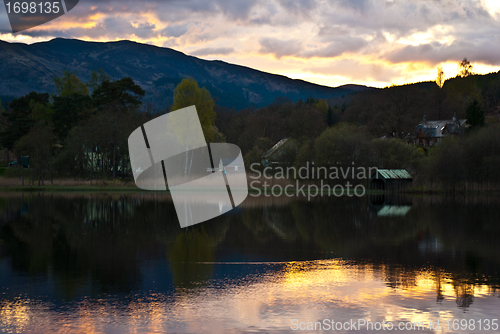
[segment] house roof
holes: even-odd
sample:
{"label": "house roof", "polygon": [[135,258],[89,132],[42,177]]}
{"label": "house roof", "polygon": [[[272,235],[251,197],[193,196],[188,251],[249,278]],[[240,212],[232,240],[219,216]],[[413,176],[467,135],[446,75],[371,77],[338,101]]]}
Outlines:
{"label": "house roof", "polygon": [[[460,133],[460,128],[463,127],[466,121],[464,118],[459,120],[448,120],[428,121],[424,121],[416,126],[417,132],[421,130],[426,138],[438,137],[442,137],[448,133]],[[443,133],[443,132],[447,128],[447,132]]]}
{"label": "house roof", "polygon": [[372,178],[379,178],[379,174],[381,178],[388,179],[412,179],[412,176],[404,169],[378,169],[377,171],[378,173]]}

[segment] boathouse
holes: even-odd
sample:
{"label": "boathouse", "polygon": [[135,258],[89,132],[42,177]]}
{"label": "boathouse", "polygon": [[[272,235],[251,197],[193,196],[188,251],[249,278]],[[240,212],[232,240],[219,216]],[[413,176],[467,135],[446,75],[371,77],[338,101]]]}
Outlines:
{"label": "boathouse", "polygon": [[404,169],[378,169],[376,173],[371,177],[370,182],[370,189],[373,190],[396,191],[400,191],[412,185],[413,177]]}

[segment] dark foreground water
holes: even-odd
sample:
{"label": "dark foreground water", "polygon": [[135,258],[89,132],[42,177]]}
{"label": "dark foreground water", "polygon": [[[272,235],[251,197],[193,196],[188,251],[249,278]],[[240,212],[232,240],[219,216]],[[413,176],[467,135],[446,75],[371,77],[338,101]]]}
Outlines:
{"label": "dark foreground water", "polygon": [[329,333],[332,326],[339,332],[379,332],[404,331],[470,333],[499,332],[500,306],[500,202],[498,197],[340,198],[317,199],[311,202],[287,198],[248,198],[241,207],[228,214],[185,230],[179,228],[173,205],[167,194],[66,194],[10,193],[0,195],[0,332],[63,333],[179,333],[301,332],[313,329]]}

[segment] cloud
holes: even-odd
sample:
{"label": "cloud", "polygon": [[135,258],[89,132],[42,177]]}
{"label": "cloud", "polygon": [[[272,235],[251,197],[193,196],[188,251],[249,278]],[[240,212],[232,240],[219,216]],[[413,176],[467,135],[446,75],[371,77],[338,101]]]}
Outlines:
{"label": "cloud", "polygon": [[[217,56],[224,60],[258,68],[267,60],[281,66],[266,65],[271,69],[287,67],[288,73],[297,73],[304,70],[321,70],[331,76],[336,75],[325,64],[333,64],[332,69],[354,80],[362,80],[363,72],[357,68],[364,69],[366,79],[391,82],[390,77],[411,76],[411,63],[423,64],[427,67],[449,61],[458,61],[464,57],[474,61],[500,67],[500,12],[487,7],[487,2],[480,0],[250,0],[243,1],[225,0],[151,0],[147,1],[115,0],[82,0],[71,12],[45,25],[23,32],[12,37],[6,14],[0,5],[0,37],[12,41],[36,41],[58,37],[103,40],[128,39],[163,46],[173,47],[183,52],[199,56]],[[346,68],[360,74],[347,76]],[[345,63],[338,62],[346,59],[356,59]],[[274,55],[274,61],[263,55]]]}
{"label": "cloud", "polygon": [[332,61],[326,66],[312,66],[301,69],[305,72],[309,72],[315,74],[325,75],[340,76],[347,78],[352,82],[367,81],[387,82],[391,82],[391,79],[399,74],[399,71],[377,64],[364,64],[352,59],[341,59],[343,60]]}
{"label": "cloud", "polygon": [[60,30],[41,30],[34,29],[23,32],[23,35],[33,37],[54,36],[68,38],[74,38],[89,37],[96,40],[104,38],[110,39],[110,40],[131,38],[135,36],[140,39],[147,39],[157,35],[155,24],[144,22],[140,22],[112,17],[108,17],[97,23],[94,27],[88,28],[79,27],[71,28],[64,28]]}
{"label": "cloud", "polygon": [[433,65],[452,60],[457,62],[466,57],[474,62],[479,62],[490,65],[500,65],[500,38],[490,40],[489,39],[473,41],[465,40],[457,40],[447,44],[436,42],[428,43],[415,46],[409,45],[389,53],[386,57],[391,63],[412,62],[426,62]]}
{"label": "cloud", "polygon": [[235,20],[243,20],[247,19],[249,15],[252,8],[257,4],[257,0],[247,0],[243,1],[227,0],[218,0],[213,3],[219,12],[220,11],[225,14],[229,18]]}
{"label": "cloud", "polygon": [[337,4],[342,7],[346,8],[355,12],[364,14],[368,12],[372,7],[372,1],[368,0],[359,0],[355,1],[349,0],[337,0]]}
{"label": "cloud", "polygon": [[278,59],[284,56],[289,56],[296,55],[301,52],[302,48],[302,43],[299,41],[294,39],[290,40],[282,40],[274,38],[263,38],[259,40],[261,47],[259,52],[263,54],[272,54]]}
{"label": "cloud", "polygon": [[278,2],[282,8],[283,8],[287,11],[293,14],[305,15],[309,15],[310,12],[318,6],[317,1],[313,0],[279,0]]}
{"label": "cloud", "polygon": [[316,57],[332,58],[348,53],[352,53],[358,51],[368,44],[368,42],[361,38],[346,36],[340,36],[332,39],[334,40],[326,45],[319,48],[308,50],[301,52],[302,56],[307,58]]}
{"label": "cloud", "polygon": [[185,34],[186,33],[188,29],[186,24],[178,24],[176,25],[169,25],[160,32],[161,36],[169,37],[173,37],[177,38]]}
{"label": "cloud", "polygon": [[216,48],[206,47],[208,48],[204,48],[198,49],[192,52],[190,52],[191,55],[198,56],[220,55],[228,55],[234,52],[234,48],[230,47],[224,47]]}

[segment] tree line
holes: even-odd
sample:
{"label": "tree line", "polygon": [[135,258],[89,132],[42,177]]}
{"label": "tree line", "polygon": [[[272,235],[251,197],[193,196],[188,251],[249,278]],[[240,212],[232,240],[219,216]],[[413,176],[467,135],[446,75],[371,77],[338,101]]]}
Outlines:
{"label": "tree line", "polygon": [[[495,167],[500,158],[500,144],[498,118],[500,111],[500,72],[486,75],[474,75],[470,62],[465,58],[459,65],[457,76],[444,81],[444,72],[439,68],[436,81],[365,90],[339,99],[317,100],[312,97],[304,101],[293,102],[285,98],[278,98],[266,107],[255,110],[250,108],[237,112],[222,108],[216,108],[217,115],[216,124],[229,142],[239,145],[243,152],[245,164],[260,163],[263,155],[282,138],[289,138],[294,142],[281,150],[280,163],[289,166],[301,167],[314,160],[316,166],[337,165],[351,165],[395,169],[407,169],[418,178],[417,184],[438,183],[444,187],[455,186],[450,180],[484,183],[500,183],[500,175],[495,172]],[[443,138],[444,144],[432,149],[420,148],[414,145],[417,125],[424,119],[431,120],[466,119],[466,131],[458,138]],[[451,169],[452,165],[458,168],[454,173]]]}
{"label": "tree line", "polygon": [[[485,128],[481,124],[494,122],[492,118],[484,117],[498,112],[500,104],[500,72],[481,76],[473,74],[471,63],[464,59],[455,78],[444,80],[444,73],[439,67],[436,81],[388,87],[381,89],[369,89],[338,98],[323,100],[312,97],[294,102],[287,98],[279,97],[269,105],[260,109],[250,108],[238,111],[216,105],[208,89],[200,88],[193,78],[184,78],[174,90],[174,105],[157,109],[172,111],[195,104],[207,142],[228,142],[236,144],[241,148],[247,165],[261,160],[262,155],[281,139],[290,138],[293,142],[282,157],[287,165],[302,166],[308,161],[315,161],[317,165],[338,164],[352,164],[383,168],[405,168],[429,180],[447,169],[448,162],[436,157],[444,155],[447,144],[432,150],[416,148],[411,141],[415,133],[415,127],[426,114],[427,120],[450,119],[455,115],[459,118],[466,118],[472,131],[453,142],[461,148],[461,155],[453,153],[455,159],[461,158],[461,166],[470,165],[465,149],[483,141],[496,143],[495,126]],[[89,82],[83,83],[74,72],[65,72],[60,78],[54,78],[55,94],[33,92],[11,101],[1,113],[0,126],[0,144],[20,156],[30,156],[31,178],[43,183],[44,175],[70,176],[91,179],[131,178],[127,140],[130,133],[136,128],[160,114],[155,107],[142,101],[145,92],[128,77],[114,81],[101,70],[92,72]],[[483,157],[477,157],[486,167],[500,155],[494,145]],[[493,172],[479,176],[463,172],[463,179],[483,180],[487,174],[491,179],[500,182],[500,177]]]}
{"label": "tree line", "polygon": [[[28,156],[32,181],[38,179],[38,184],[44,184],[44,179],[50,177],[52,183],[54,175],[61,177],[80,177],[92,180],[97,178],[101,179],[130,178],[131,172],[128,151],[128,137],[133,130],[156,116],[151,109],[143,106],[142,99],[145,94],[144,90],[129,77],[114,81],[102,69],[92,72],[89,82],[83,83],[74,72],[65,71],[62,76],[54,78],[55,94],[33,92],[13,100],[1,109],[1,118],[0,145],[8,151],[14,151],[18,159],[22,156]],[[215,140],[223,136],[213,127],[215,116],[213,109],[213,100],[206,89],[200,89],[193,79],[185,79],[178,86],[174,94],[174,104],[170,110],[179,109],[193,104],[197,105],[204,133],[208,139]],[[24,185],[24,167],[22,173]]]}

